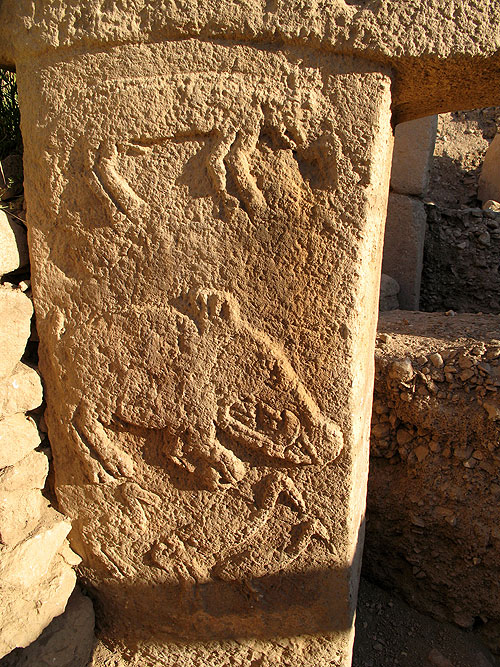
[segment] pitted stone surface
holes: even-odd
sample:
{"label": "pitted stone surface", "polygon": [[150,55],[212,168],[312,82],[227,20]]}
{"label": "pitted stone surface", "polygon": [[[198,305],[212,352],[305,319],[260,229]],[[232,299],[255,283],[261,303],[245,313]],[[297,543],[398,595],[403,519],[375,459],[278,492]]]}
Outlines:
{"label": "pitted stone surface", "polygon": [[0,18],[0,61],[16,63],[22,110],[27,203],[42,370],[47,389],[47,423],[54,450],[59,503],[73,520],[72,543],[83,558],[82,573],[95,591],[105,639],[94,660],[137,665],[270,664],[345,667],[350,661],[367,467],[367,436],[372,387],[372,360],[383,220],[386,206],[392,141],[391,104],[397,121],[497,95],[498,43],[495,30],[500,8],[469,0],[463,11],[442,0],[398,2],[313,2],[302,8],[282,2],[172,5],[156,2],[46,4],[33,10],[32,2],[5,0]]}
{"label": "pitted stone surface", "polygon": [[94,640],[94,615],[92,603],[89,598],[83,595],[77,586],[71,596],[63,613],[56,617],[44,631],[38,639],[25,649],[16,649],[1,661],[1,667],[44,667],[87,667],[91,656]]}
{"label": "pitted stone surface", "polygon": [[0,379],[10,376],[23,354],[31,329],[31,319],[33,311],[33,307],[29,298],[19,290],[3,284],[0,289]]}
{"label": "pitted stone surface", "polygon": [[[75,585],[76,579],[75,573],[61,555],[57,554],[53,559],[44,577],[27,588],[2,586],[2,613],[0,627],[0,655],[4,656],[16,648],[27,646],[37,638],[54,617],[63,613],[68,599]],[[39,557],[46,557],[46,553],[39,551]]]}
{"label": "pitted stone surface", "polygon": [[98,45],[110,48],[122,44],[196,38],[203,41],[252,42],[259,44],[303,45],[327,52],[361,57],[393,68],[395,75],[394,110],[399,122],[448,110],[488,106],[500,100],[497,83],[500,70],[500,39],[497,28],[500,21],[499,3],[471,0],[455,3],[445,0],[364,0],[349,2],[338,0],[304,3],[275,0],[263,3],[222,0],[201,3],[196,0],[189,0],[181,6],[160,0],[113,2],[97,0],[93,3],[70,0],[63,5],[47,3],[33,12],[31,0],[3,0],[0,16],[0,62],[7,64],[33,58],[52,49],[74,47],[91,50]]}
{"label": "pitted stone surface", "polygon": [[[206,641],[199,650],[207,657],[215,640],[219,662],[240,654],[233,636],[257,637],[264,647],[270,635],[303,636],[303,664],[323,664],[329,643],[339,666],[349,661],[356,580],[353,572],[364,499],[365,449],[357,444],[366,437],[365,370],[370,368],[370,341],[374,333],[377,280],[365,280],[380,262],[380,243],[390,163],[389,76],[359,60],[323,58],[299,49],[287,52],[193,41],[187,54],[181,42],[117,48],[105,56],[85,54],[45,69],[21,64],[18,74],[24,108],[26,156],[40,150],[51,159],[46,170],[32,168],[26,159],[25,180],[34,263],[33,280],[50,437],[54,451],[57,491],[62,509],[73,519],[72,545],[83,558],[82,573],[98,593],[100,615],[115,638],[140,631],[141,651],[161,651],[176,665],[184,659],[180,643],[161,650],[168,635],[191,642]],[[85,81],[79,108],[68,102],[68,79]],[[370,322],[358,335],[358,315],[364,307]],[[47,112],[45,128],[30,115],[42,108]],[[32,195],[41,189],[49,195],[45,202]],[[304,638],[307,633],[323,633],[323,640]],[[66,125],[64,139],[58,140],[59,123]],[[64,235],[53,233],[63,223]],[[43,83],[50,74],[50,91]]]}
{"label": "pitted stone surface", "polygon": [[0,380],[0,419],[17,413],[26,412],[34,409],[41,405],[43,398],[43,391],[40,377],[36,370],[22,363],[18,363],[10,375],[2,380]]}
{"label": "pitted stone surface", "polygon": [[29,263],[28,249],[26,235],[26,231],[24,227],[2,210],[0,210],[0,276],[24,267]]}
{"label": "pitted stone surface", "polygon": [[33,420],[20,413],[0,420],[0,469],[8,466],[12,466],[29,454],[34,449],[40,444],[40,438],[39,433]]}
{"label": "pitted stone surface", "polygon": [[4,468],[0,471],[0,491],[4,492],[19,491],[23,489],[43,489],[48,470],[48,460],[46,455],[33,451],[15,465]]}

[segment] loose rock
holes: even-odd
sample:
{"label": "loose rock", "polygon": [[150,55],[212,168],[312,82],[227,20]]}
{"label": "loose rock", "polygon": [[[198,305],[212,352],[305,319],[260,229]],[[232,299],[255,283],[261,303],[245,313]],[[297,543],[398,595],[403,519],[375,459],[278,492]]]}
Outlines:
{"label": "loose rock", "polygon": [[23,414],[17,414],[0,420],[0,469],[8,466],[12,466],[29,454],[34,449],[40,444],[40,437],[34,421]]}
{"label": "loose rock", "polygon": [[30,299],[20,291],[7,286],[0,286],[0,380],[11,375],[23,354],[30,334],[33,309]]}

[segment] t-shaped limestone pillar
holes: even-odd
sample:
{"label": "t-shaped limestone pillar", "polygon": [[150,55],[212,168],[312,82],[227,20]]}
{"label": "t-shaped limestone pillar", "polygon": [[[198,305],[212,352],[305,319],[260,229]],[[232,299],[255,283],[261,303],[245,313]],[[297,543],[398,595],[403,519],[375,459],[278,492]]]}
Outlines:
{"label": "t-shaped limestone pillar", "polygon": [[74,1],[36,7],[30,1],[4,0],[0,60],[17,66],[25,147],[25,169],[34,292],[60,507],[73,519],[72,546],[84,557],[82,575],[95,593],[104,638],[93,664],[167,665],[349,666],[361,548],[379,269],[392,145],[391,103],[398,120],[464,105],[494,103],[492,82],[499,69],[498,43],[490,44],[500,7],[469,0],[466,8],[443,1],[293,3],[280,1],[197,3]]}

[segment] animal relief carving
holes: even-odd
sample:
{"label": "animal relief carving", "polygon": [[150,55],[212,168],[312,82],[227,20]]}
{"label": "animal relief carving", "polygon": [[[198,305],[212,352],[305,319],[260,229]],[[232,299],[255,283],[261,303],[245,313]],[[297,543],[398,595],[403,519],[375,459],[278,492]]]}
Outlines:
{"label": "animal relief carving", "polygon": [[[195,493],[214,493],[213,512],[229,494],[242,494],[245,519],[238,529],[222,536],[218,547],[191,539],[190,531],[175,524],[150,546],[149,563],[162,570],[166,579],[203,582],[213,578],[249,578],[287,568],[317,539],[332,549],[328,532],[319,519],[310,514],[306,499],[294,480],[303,467],[324,465],[338,458],[344,444],[340,427],[324,414],[299,377],[280,344],[244,317],[236,300],[228,291],[196,287],[182,289],[154,308],[151,331],[144,330],[141,353],[136,344],[142,327],[140,310],[131,311],[111,334],[117,349],[112,385],[120,389],[111,415],[87,414],[81,421],[75,413],[74,428],[89,479],[119,485],[136,474],[132,457],[120,453],[109,434],[113,428],[145,434],[145,439],[160,441],[166,470],[178,471],[192,480],[183,492],[187,501]],[[123,160],[152,156],[153,152],[178,142],[195,141],[207,146],[205,166],[208,181],[229,217],[240,207],[253,223],[271,214],[251,164],[257,151],[285,151],[296,161],[293,178],[298,178],[302,187],[323,187],[319,174],[324,167],[334,183],[339,148],[334,139],[320,137],[309,146],[299,122],[277,121],[272,110],[261,104],[259,120],[255,125],[245,121],[240,129],[196,129],[187,138],[182,135],[119,142],[105,141],[87,154],[92,184],[113,223],[123,229],[143,226],[145,218],[154,220],[158,213],[121,174]],[[132,501],[130,489],[124,502],[143,525],[147,525],[147,514],[155,505]],[[276,521],[284,539],[267,549],[264,534]]]}

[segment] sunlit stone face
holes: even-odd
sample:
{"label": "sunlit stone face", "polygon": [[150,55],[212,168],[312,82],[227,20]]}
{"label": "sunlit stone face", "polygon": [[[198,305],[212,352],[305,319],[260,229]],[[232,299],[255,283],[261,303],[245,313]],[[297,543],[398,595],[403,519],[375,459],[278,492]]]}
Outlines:
{"label": "sunlit stone face", "polygon": [[34,278],[48,410],[60,504],[73,520],[72,543],[83,558],[84,579],[96,590],[102,617],[119,637],[124,628],[145,643],[169,646],[167,637],[195,641],[253,637],[265,642],[271,637],[321,633],[330,640],[310,640],[315,661],[334,641],[340,666],[349,655],[356,576],[356,550],[363,495],[353,494],[353,477],[365,474],[365,386],[370,384],[369,346],[376,303],[369,310],[371,322],[360,321],[363,294],[376,288],[382,213],[390,143],[388,77],[357,61],[319,57],[307,51],[217,45],[192,41],[188,51],[181,42],[116,48],[107,53],[73,57],[28,74],[38,83],[24,93],[46,116],[26,139],[27,156],[38,146],[40,167],[27,167],[27,189],[32,198],[30,229],[36,265]]}

